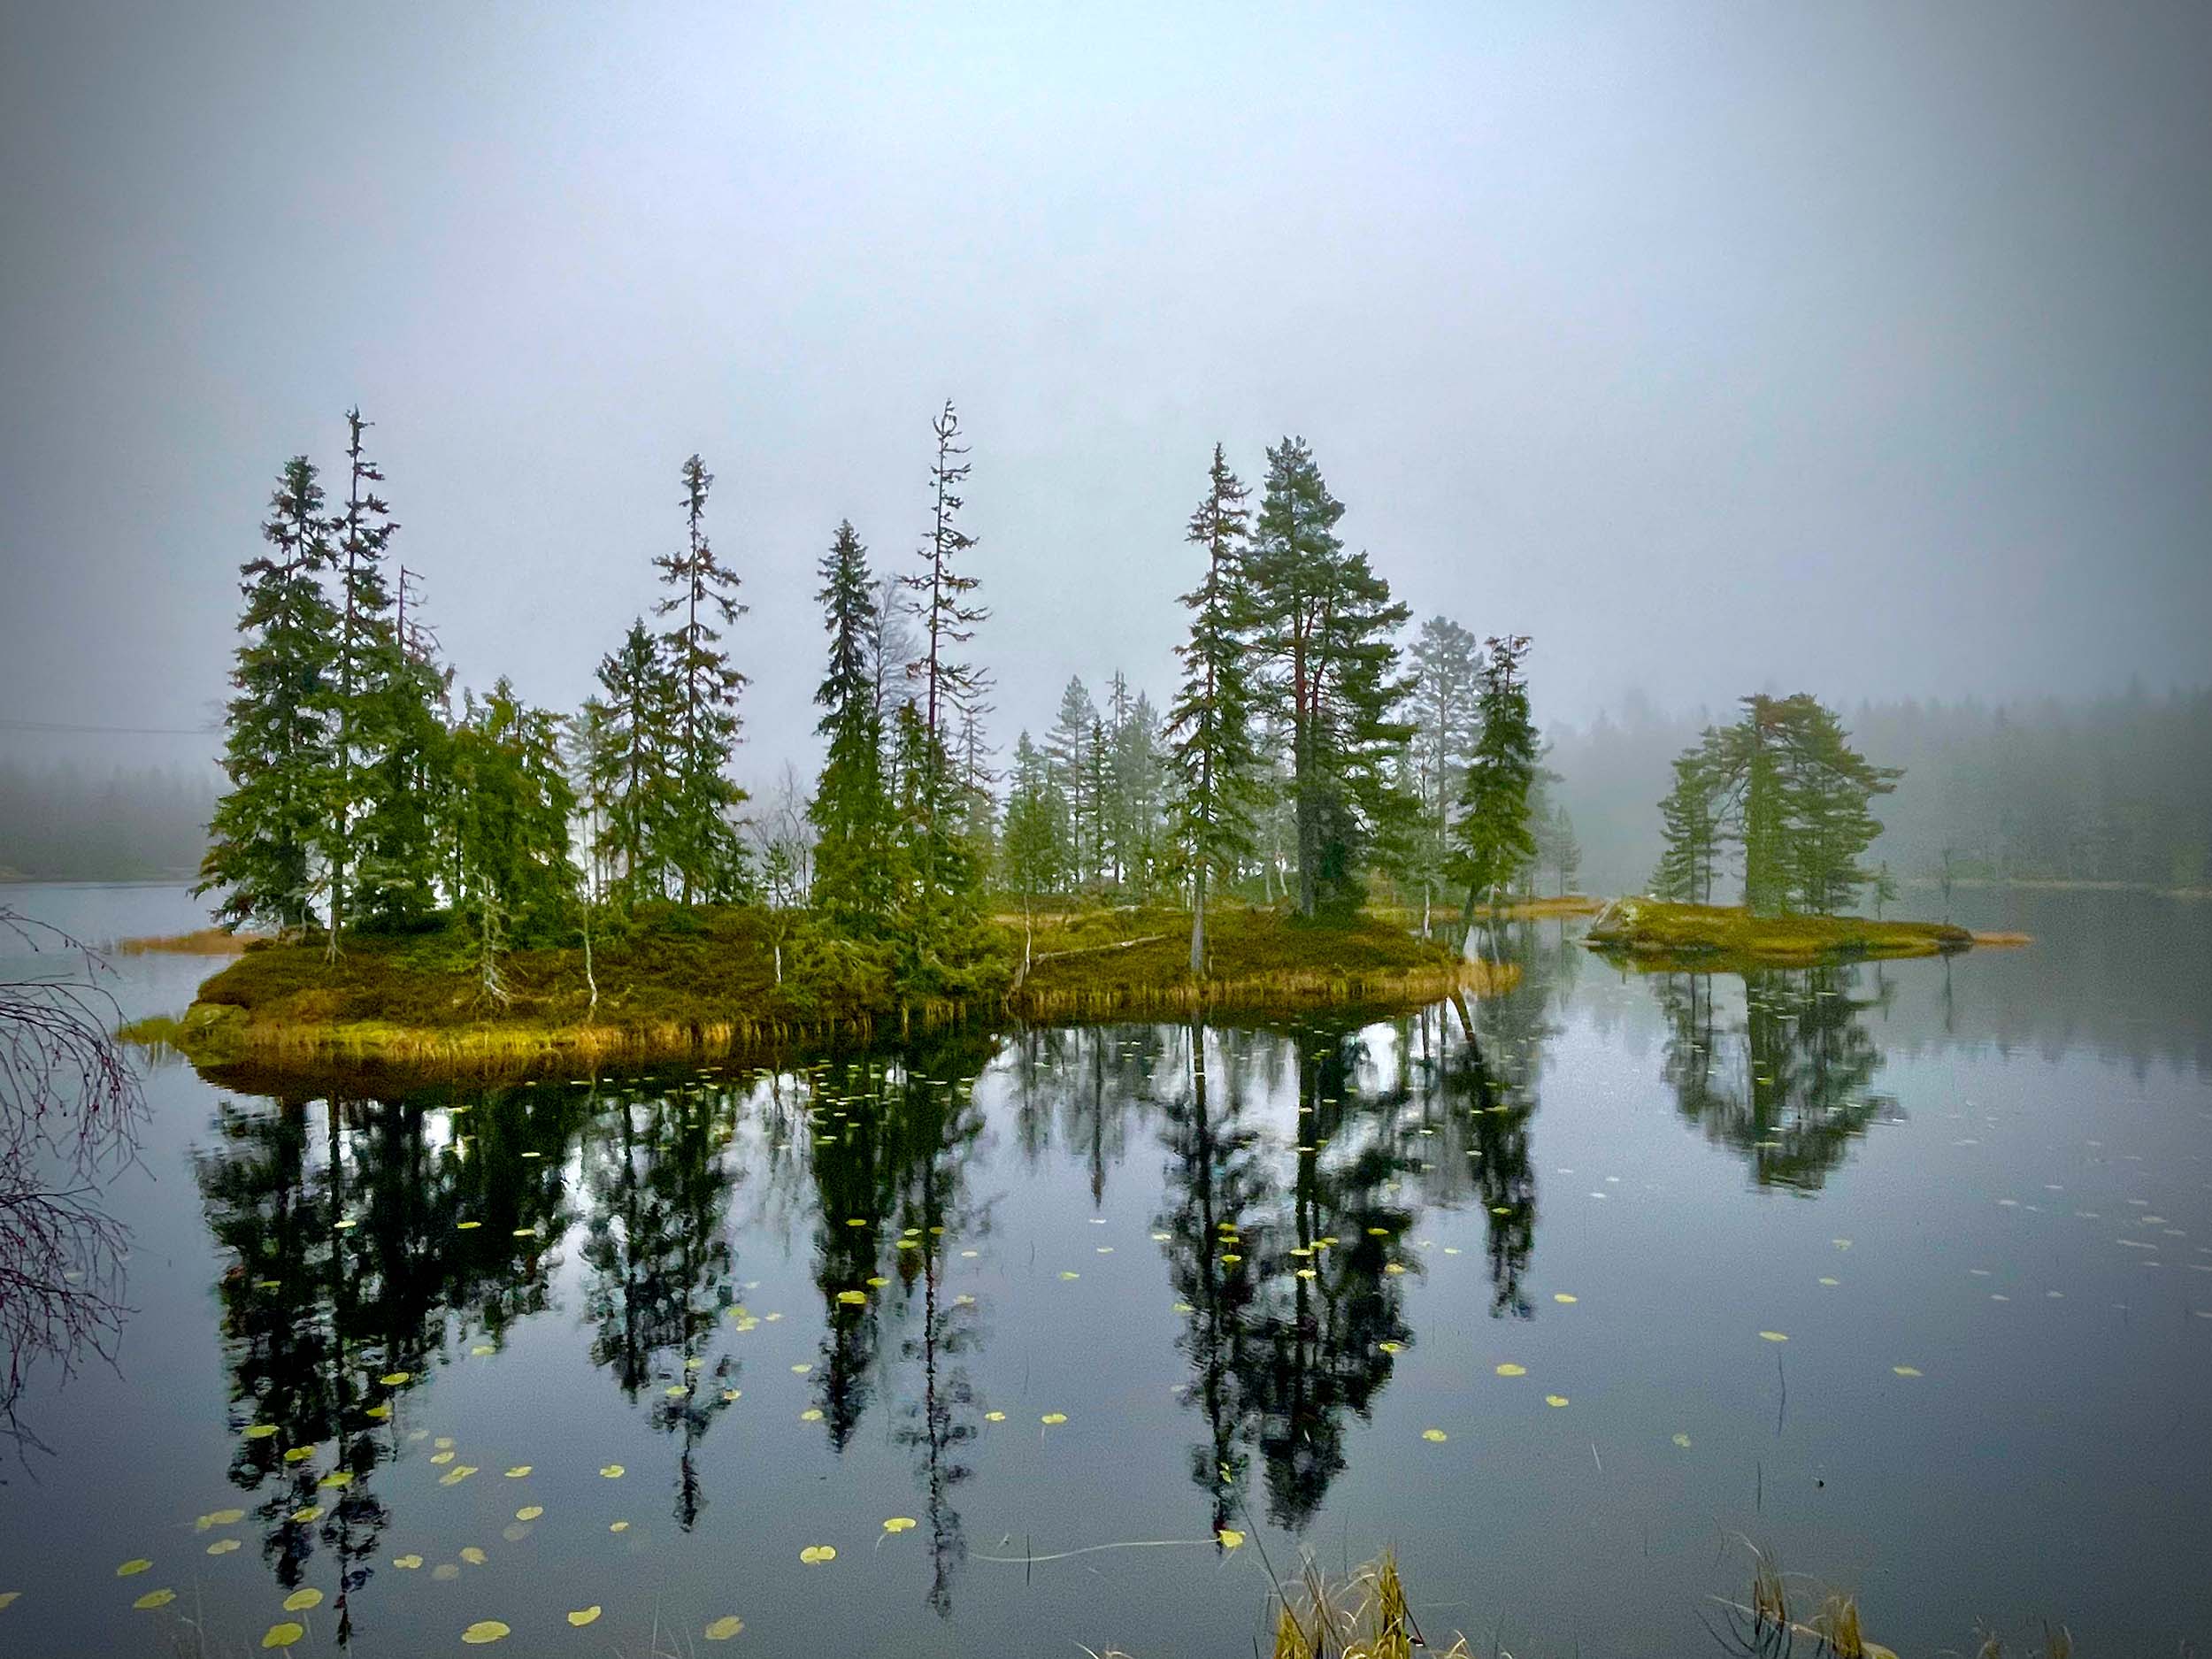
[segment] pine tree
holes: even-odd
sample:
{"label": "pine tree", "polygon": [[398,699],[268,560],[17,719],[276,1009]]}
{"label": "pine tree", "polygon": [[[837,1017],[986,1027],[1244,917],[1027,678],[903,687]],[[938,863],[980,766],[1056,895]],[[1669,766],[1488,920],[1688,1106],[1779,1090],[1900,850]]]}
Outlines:
{"label": "pine tree", "polygon": [[1069,843],[1065,865],[1070,880],[1079,887],[1091,879],[1098,865],[1098,848],[1087,838],[1094,810],[1091,789],[1095,769],[1093,763],[1094,733],[1100,723],[1087,690],[1079,677],[1071,677],[1064,690],[1056,722],[1047,735],[1045,751],[1053,768],[1055,780],[1067,804]]}
{"label": "pine tree", "polygon": [[604,742],[595,754],[589,795],[603,826],[601,845],[614,891],[625,903],[666,895],[678,787],[671,762],[681,707],[680,691],[663,654],[641,618],[634,621],[620,648],[602,659],[597,673],[604,710]]}
{"label": "pine tree", "polygon": [[1202,549],[1207,562],[1203,580],[1181,601],[1192,614],[1189,636],[1177,650],[1185,669],[1182,685],[1167,717],[1167,737],[1175,781],[1172,832],[1184,852],[1190,875],[1193,912],[1189,971],[1195,976],[1204,972],[1206,902],[1210,881],[1228,885],[1254,850],[1253,816],[1258,774],[1253,729],[1254,687],[1246,664],[1243,635],[1251,608],[1242,568],[1249,527],[1248,491],[1226,464],[1223,447],[1216,444],[1206,493],[1191,517],[1185,539]]}
{"label": "pine tree", "polygon": [[1801,693],[1784,699],[1755,695],[1742,699],[1743,718],[1726,728],[1707,730],[1699,746],[1676,761],[1677,786],[1662,805],[1667,850],[1654,886],[1661,896],[1694,896],[1701,884],[1709,897],[1716,841],[1726,836],[1743,849],[1743,904],[1755,916],[1797,910],[1830,914],[1874,878],[1859,861],[1882,827],[1869,810],[1872,797],[1893,790],[1900,770],[1872,765],[1853,749],[1838,718],[1813,697]]}
{"label": "pine tree", "polygon": [[1480,731],[1478,703],[1482,662],[1479,643],[1471,633],[1450,618],[1437,615],[1424,622],[1411,654],[1413,691],[1410,710],[1415,726],[1410,787],[1421,803],[1421,820],[1412,837],[1412,872],[1423,887],[1423,937],[1430,934],[1432,899],[1448,856],[1451,808]]}
{"label": "pine tree", "polygon": [[1303,440],[1288,438],[1267,451],[1270,472],[1246,566],[1254,613],[1253,646],[1270,671],[1265,692],[1291,742],[1299,873],[1297,909],[1304,916],[1356,909],[1361,899],[1359,868],[1371,852],[1389,849],[1411,811],[1392,778],[1391,757],[1413,729],[1394,717],[1407,687],[1395,675],[1397,651],[1391,637],[1409,617],[1363,553],[1348,554],[1334,530],[1345,509],[1329,492]]}
{"label": "pine tree", "polygon": [[1066,804],[1049,760],[1024,731],[1018,741],[1000,847],[1004,886],[1022,901],[1025,926],[1025,971],[1029,962],[1033,934],[1033,914],[1038,898],[1059,890],[1065,878]]}
{"label": "pine tree", "polygon": [[681,615],[683,620],[662,637],[680,703],[670,765],[675,789],[666,849],[683,902],[738,896],[749,887],[744,850],[734,815],[748,797],[726,775],[741,726],[735,707],[746,677],[732,666],[716,623],[727,626],[748,609],[734,598],[741,582],[735,572],[718,560],[704,528],[704,510],[713,479],[695,452],[682,466],[687,537],[685,550],[653,560],[672,594],[655,606],[657,616]]}
{"label": "pine tree", "polygon": [[1475,907],[1484,893],[1494,895],[1536,851],[1528,820],[1529,795],[1538,771],[1539,746],[1521,667],[1530,644],[1525,635],[1488,638],[1478,697],[1482,732],[1460,787],[1458,818],[1452,826],[1453,850],[1449,873],[1467,886],[1462,926],[1471,926]]}
{"label": "pine tree", "polygon": [[436,634],[424,623],[419,590],[413,573],[402,567],[393,591],[395,615],[380,669],[369,689],[364,724],[375,733],[377,746],[361,790],[363,813],[355,831],[357,905],[366,918],[380,926],[396,928],[419,922],[437,906],[440,862],[438,827],[450,782],[449,770],[451,670],[438,663]]}
{"label": "pine tree", "polygon": [[1650,887],[1655,897],[1673,902],[1710,904],[1717,861],[1719,828],[1712,808],[1715,780],[1707,757],[1717,742],[1717,733],[1709,729],[1700,748],[1686,751],[1673,763],[1675,783],[1661,804],[1663,851]]}
{"label": "pine tree", "polygon": [[1146,694],[1140,692],[1125,701],[1123,716],[1111,733],[1110,762],[1111,800],[1110,834],[1115,851],[1118,887],[1137,903],[1148,902],[1160,865],[1165,761],[1159,718]]}
{"label": "pine tree", "polygon": [[472,695],[454,733],[455,833],[463,877],[458,905],[472,917],[477,936],[480,998],[503,1005],[510,1000],[501,969],[504,955],[516,937],[544,936],[565,911],[573,894],[577,873],[569,856],[569,824],[576,804],[560,755],[560,722],[551,713],[523,704],[503,676],[480,703]]}
{"label": "pine tree", "polygon": [[222,890],[212,914],[226,928],[257,922],[296,931],[311,924],[316,881],[313,851],[325,836],[334,761],[330,703],[338,619],[318,579],[333,560],[322,490],[308,457],[298,455],[284,466],[262,534],[273,550],[242,565],[244,603],[232,676],[224,769],[232,787],[217,805],[195,895]]}
{"label": "pine tree", "polygon": [[881,661],[881,616],[864,549],[849,521],[841,522],[818,567],[824,585],[818,593],[830,639],[828,664],[814,700],[824,710],[816,731],[829,739],[827,757],[808,812],[818,831],[811,897],[836,929],[853,937],[874,936],[888,926],[897,897],[893,804],[884,775],[879,670]]}

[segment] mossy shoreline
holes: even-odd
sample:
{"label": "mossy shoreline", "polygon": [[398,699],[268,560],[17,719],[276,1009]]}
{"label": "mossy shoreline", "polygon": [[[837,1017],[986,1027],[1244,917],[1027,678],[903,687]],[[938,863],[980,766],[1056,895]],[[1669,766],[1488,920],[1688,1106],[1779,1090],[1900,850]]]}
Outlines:
{"label": "mossy shoreline", "polygon": [[1970,949],[1976,938],[1968,929],[1945,923],[1808,915],[1755,916],[1742,908],[1678,903],[1640,898],[1611,901],[1592,921],[1585,943],[1606,953],[1674,962],[1737,957],[1771,965],[1808,965],[1831,961],[1938,956]]}
{"label": "mossy shoreline", "polygon": [[512,952],[503,964],[505,1003],[486,998],[464,938],[450,933],[349,939],[334,961],[320,942],[257,942],[203,983],[183,1018],[140,1020],[123,1034],[211,1069],[242,1067],[261,1073],[397,1071],[417,1075],[499,1073],[740,1056],[889,1040],[949,1025],[1336,1008],[1391,1011],[1503,987],[1511,976],[1370,916],[1309,925],[1269,910],[1231,909],[1209,917],[1209,973],[1189,974],[1187,915],[1137,909],[1032,918],[1000,917],[987,926],[988,955],[967,967],[970,991],[959,996],[901,996],[883,975],[766,911],[735,907],[687,913],[595,942],[588,974],[581,943]]}

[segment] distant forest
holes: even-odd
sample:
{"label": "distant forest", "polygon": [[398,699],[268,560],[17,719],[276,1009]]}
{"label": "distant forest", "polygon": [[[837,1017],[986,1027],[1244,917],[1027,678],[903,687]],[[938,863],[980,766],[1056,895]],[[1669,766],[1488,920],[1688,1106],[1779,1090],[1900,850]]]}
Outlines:
{"label": "distant forest", "polygon": [[[2159,888],[2200,889],[2212,880],[2212,688],[2154,695],[2139,692],[2084,703],[1870,703],[1840,710],[1855,746],[1876,764],[1904,769],[1896,790],[1874,803],[1886,829],[1865,856],[1904,885],[1937,877],[1948,849],[1955,878],[2121,882]],[[1640,703],[1624,716],[1604,716],[1586,727],[1553,729],[1545,763],[1557,777],[1554,795],[1571,814],[1584,856],[1582,887],[1598,892],[1641,889],[1660,854],[1658,802],[1669,790],[1673,757],[1695,743],[1709,718],[1661,714]],[[1709,717],[1724,725],[1733,709]]]}
{"label": "distant forest", "polygon": [[96,769],[65,761],[38,764],[0,758],[0,878],[69,880],[185,879],[196,874],[206,847],[206,829],[217,799],[217,780],[212,772],[161,768]]}
{"label": "distant forest", "polygon": [[[1948,847],[1958,878],[2119,881],[2156,887],[2200,888],[2212,883],[2212,688],[2157,695],[2139,693],[2092,702],[2001,705],[1908,702],[1860,704],[1843,712],[1855,745],[1873,761],[1906,769],[1897,791],[1875,805],[1886,828],[1868,856],[1904,884],[1934,878]],[[159,768],[98,770],[73,764],[0,760],[0,876],[54,879],[184,879],[198,871],[218,787],[212,773]],[[1658,803],[1670,786],[1672,758],[1696,741],[1706,718],[1664,714],[1634,703],[1584,727],[1552,727],[1545,763],[1557,776],[1552,797],[1569,812],[1584,856],[1577,886],[1602,894],[1642,888],[1661,852]]]}

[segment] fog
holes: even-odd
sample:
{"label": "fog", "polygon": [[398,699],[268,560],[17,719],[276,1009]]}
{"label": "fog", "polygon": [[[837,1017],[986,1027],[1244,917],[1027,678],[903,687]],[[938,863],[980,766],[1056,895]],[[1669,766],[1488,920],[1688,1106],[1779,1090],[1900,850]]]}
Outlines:
{"label": "fog", "polygon": [[951,396],[973,443],[968,498],[1000,749],[1046,721],[1070,672],[1167,691],[1195,562],[1180,538],[1214,441],[1254,480],[1266,443],[1302,433],[1348,511],[1342,527],[1416,610],[1528,634],[1539,716],[1582,726],[1626,693],[1685,713],[1765,687],[1832,699],[2083,696],[2199,681],[2212,608],[2211,12],[2195,4],[1761,8],[666,7],[12,6],[0,23],[0,751],[40,764],[65,749],[100,767],[205,761],[233,639],[237,575],[287,456],[337,464],[347,405],[365,410],[412,569],[464,684],[511,672],[526,696],[568,709],[653,587],[649,558],[680,541],[678,465],[695,449],[718,476],[710,521],[753,607],[731,640],[747,673],[745,774],[813,763],[814,560],[848,515],[880,563],[908,561],[926,525],[928,419]]}

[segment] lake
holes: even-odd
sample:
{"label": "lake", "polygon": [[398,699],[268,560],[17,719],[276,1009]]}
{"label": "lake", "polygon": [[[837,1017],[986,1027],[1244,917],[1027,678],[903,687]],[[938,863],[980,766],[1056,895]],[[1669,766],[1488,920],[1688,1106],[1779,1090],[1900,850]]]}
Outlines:
{"label": "lake", "polygon": [[[1520,1655],[1697,1653],[1749,1578],[1748,1540],[1796,1574],[1858,1594],[1869,1634],[1908,1654],[1973,1648],[1978,1617],[2013,1636],[2063,1620],[2085,1653],[2164,1653],[2212,1638],[2212,911],[2147,895],[1962,894],[1957,919],[2033,933],[2029,949],[1751,977],[1624,972],[1549,921],[1509,930],[1523,978],[1509,996],[1401,1018],[949,1033],[893,1051],[406,1092],[150,1071],[136,1161],[105,1178],[125,1310],[115,1355],[30,1370],[0,1499],[0,1655],[241,1653],[296,1624],[296,1653],[446,1654],[499,1621],[511,1653],[554,1654],[1246,1655],[1271,1586],[1309,1553],[1331,1571],[1394,1547],[1425,1633]],[[196,925],[178,889],[13,887],[10,903],[100,940]],[[211,963],[159,955],[114,959],[125,1012],[180,1011]]]}

